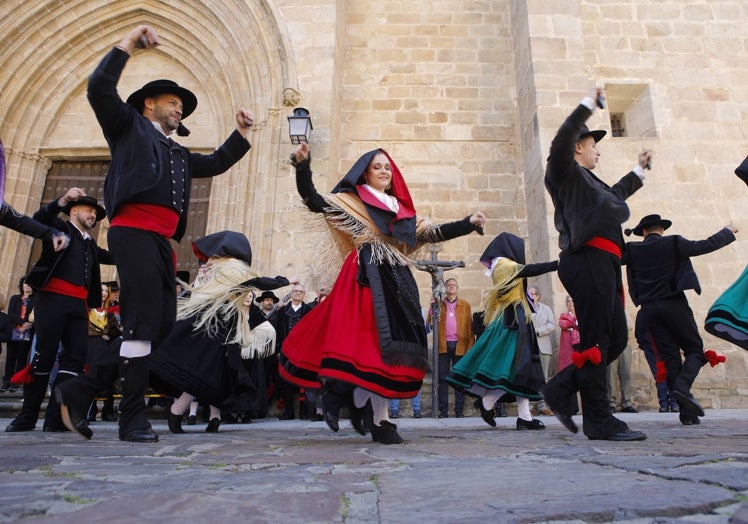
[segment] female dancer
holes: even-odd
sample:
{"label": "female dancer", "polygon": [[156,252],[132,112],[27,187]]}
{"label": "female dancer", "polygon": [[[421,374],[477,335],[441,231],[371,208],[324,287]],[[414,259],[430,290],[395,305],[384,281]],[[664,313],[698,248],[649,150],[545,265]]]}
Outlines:
{"label": "female dancer", "polygon": [[[204,400],[210,404],[210,417],[206,432],[217,432],[220,425],[220,405],[240,387],[257,389],[242,363],[241,359],[272,354],[275,344],[275,331],[257,309],[258,317],[253,318],[246,304],[254,300],[256,290],[268,290],[288,285],[289,281],[283,277],[259,277],[251,271],[251,248],[244,234],[225,230],[193,241],[193,249],[202,264],[189,298],[179,303],[176,323],[171,333],[151,356],[150,366],[153,373],[182,393],[171,406],[168,423],[171,433],[184,433],[181,426],[182,416],[194,399]],[[159,383],[155,388],[169,393],[169,387]]]}
{"label": "female dancer", "polygon": [[540,391],[545,382],[532,318],[532,308],[528,300],[526,278],[557,270],[558,261],[525,265],[524,241],[512,234],[502,233],[494,239],[479,260],[488,268],[494,285],[484,300],[486,330],[473,347],[453,368],[447,380],[454,387],[478,398],[475,404],[485,422],[495,428],[493,405],[500,399],[506,401],[506,393],[516,396],[518,408],[517,430],[543,430],[546,426],[539,420],[533,419],[530,412],[530,400],[538,400],[542,398]]}
{"label": "female dancer", "polygon": [[291,157],[296,169],[297,188],[307,207],[313,212],[322,213],[337,239],[330,248],[339,247],[341,255],[348,253],[329,297],[304,317],[285,340],[280,355],[280,373],[283,378],[302,387],[316,388],[323,382],[323,418],[331,430],[338,431],[339,411],[343,404],[353,401],[351,421],[357,432],[364,434],[363,409],[370,401],[373,412],[371,431],[373,441],[388,444],[402,443],[402,439],[388,417],[388,399],[414,398],[417,394],[428,366],[428,350],[417,285],[409,267],[409,255],[423,243],[443,241],[475,231],[481,232],[486,217],[480,212],[456,222],[437,226],[418,219],[406,183],[397,166],[384,150],[376,149],[362,156],[328,195],[321,196],[312,184],[308,144],[300,144]]}

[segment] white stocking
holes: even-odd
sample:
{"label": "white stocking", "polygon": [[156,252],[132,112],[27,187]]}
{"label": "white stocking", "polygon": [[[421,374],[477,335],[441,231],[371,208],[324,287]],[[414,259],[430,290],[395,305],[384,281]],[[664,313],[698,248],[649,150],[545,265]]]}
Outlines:
{"label": "white stocking", "polygon": [[187,393],[183,393],[180,397],[174,401],[170,409],[171,413],[175,415],[182,415],[189,407],[191,402],[195,400],[195,397]]}
{"label": "white stocking", "polygon": [[505,391],[500,389],[489,390],[482,398],[482,401],[484,409],[489,410],[493,409],[495,404],[505,393]]}
{"label": "white stocking", "polygon": [[210,413],[209,420],[211,420],[217,417],[220,421],[220,410],[219,408],[212,405],[209,406],[210,410]]}
{"label": "white stocking", "polygon": [[528,398],[524,397],[517,397],[518,417],[526,421],[533,421],[530,409],[530,403]]}
{"label": "white stocking", "polygon": [[388,412],[389,404],[388,400],[367,390],[358,387],[355,388],[353,393],[354,403],[357,408],[362,408],[365,406],[367,401],[371,401],[373,412],[373,424],[380,427],[382,421],[389,421],[389,416]]}

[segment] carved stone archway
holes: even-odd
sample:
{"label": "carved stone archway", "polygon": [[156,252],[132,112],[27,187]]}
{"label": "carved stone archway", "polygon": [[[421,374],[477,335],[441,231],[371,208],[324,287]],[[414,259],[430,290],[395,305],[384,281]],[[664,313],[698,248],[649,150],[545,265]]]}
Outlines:
{"label": "carved stone archway", "polygon": [[[282,127],[279,123],[286,88],[297,88],[285,27],[271,2],[243,0],[186,0],[170,6],[155,0],[109,2],[104,0],[71,0],[64,2],[26,2],[0,6],[0,20],[14,20],[4,34],[4,45],[0,52],[0,92],[0,131],[8,158],[7,200],[23,213],[31,214],[38,207],[47,171],[54,159],[107,158],[108,149],[84,95],[87,78],[101,59],[132,27],[142,23],[156,27],[163,45],[156,50],[133,53],[118,86],[122,97],[153,78],[170,77],[197,93],[200,105],[189,121],[193,136],[182,142],[193,150],[213,150],[235,126],[234,112],[243,105],[254,111],[256,126],[249,139],[258,146],[227,173],[215,179],[207,230],[233,229],[245,232],[258,254],[265,253],[263,229],[272,228],[274,200],[265,196],[274,194],[278,170],[285,167],[278,162]],[[0,290],[10,290],[25,269],[32,241],[5,229],[0,236],[0,253],[15,253],[0,260]]]}

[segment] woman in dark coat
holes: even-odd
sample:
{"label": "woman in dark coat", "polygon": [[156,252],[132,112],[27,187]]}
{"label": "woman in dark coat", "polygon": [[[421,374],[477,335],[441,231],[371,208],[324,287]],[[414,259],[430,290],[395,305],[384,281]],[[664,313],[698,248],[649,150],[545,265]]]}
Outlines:
{"label": "woman in dark coat", "polygon": [[[439,242],[481,230],[486,217],[479,212],[454,223],[434,225],[418,218],[406,183],[395,163],[383,149],[376,149],[363,155],[329,194],[320,196],[313,185],[308,144],[301,144],[291,157],[296,169],[297,189],[309,210],[323,215],[335,238],[324,254],[336,253],[345,259],[329,296],[303,318],[286,339],[281,350],[280,373],[285,380],[306,388],[318,388],[323,383],[324,420],[333,431],[337,431],[340,406],[353,399],[352,424],[363,435],[363,407],[370,401],[373,409],[372,440],[387,444],[403,442],[394,425],[388,421],[388,399],[415,398],[429,365],[426,337],[417,286],[409,266],[409,256],[424,243]],[[329,267],[339,267],[323,254],[322,261]]]}

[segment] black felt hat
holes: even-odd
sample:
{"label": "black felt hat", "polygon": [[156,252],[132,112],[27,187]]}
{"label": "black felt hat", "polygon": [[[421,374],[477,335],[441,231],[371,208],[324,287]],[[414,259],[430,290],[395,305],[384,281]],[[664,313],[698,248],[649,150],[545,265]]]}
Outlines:
{"label": "black felt hat", "polygon": [[162,94],[173,94],[179,96],[183,104],[182,113],[182,119],[186,119],[189,115],[193,113],[197,105],[197,98],[192,92],[185,88],[181,87],[174,81],[163,79],[159,79],[146,84],[140,89],[132,93],[127,99],[127,103],[131,105],[137,109],[140,114],[143,111],[145,99],[151,97]]}
{"label": "black felt hat", "polygon": [[627,236],[630,232],[637,236],[643,236],[643,229],[655,226],[662,226],[666,231],[672,224],[671,220],[664,219],[663,220],[659,214],[651,214],[643,217],[637,225],[631,230],[626,230]]}
{"label": "black felt hat", "polygon": [[96,211],[96,220],[97,222],[101,220],[106,217],[106,213],[103,207],[98,203],[97,199],[91,196],[82,196],[76,200],[68,202],[66,206],[62,210],[64,214],[70,215],[70,210],[74,207],[80,205],[85,205],[94,208]]}
{"label": "black felt hat", "polygon": [[260,296],[255,299],[255,302],[260,303],[265,299],[270,298],[271,298],[274,304],[279,302],[279,298],[271,291],[263,291],[263,292]]}
{"label": "black felt hat", "polygon": [[608,132],[604,130],[591,130],[584,124],[581,129],[581,133],[578,140],[579,141],[589,136],[592,136],[595,142],[599,142]]}

